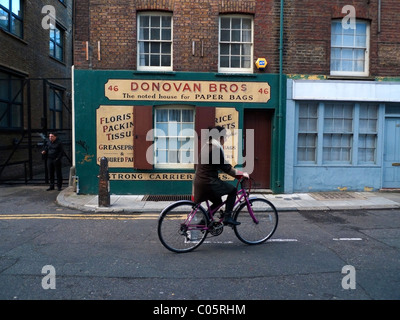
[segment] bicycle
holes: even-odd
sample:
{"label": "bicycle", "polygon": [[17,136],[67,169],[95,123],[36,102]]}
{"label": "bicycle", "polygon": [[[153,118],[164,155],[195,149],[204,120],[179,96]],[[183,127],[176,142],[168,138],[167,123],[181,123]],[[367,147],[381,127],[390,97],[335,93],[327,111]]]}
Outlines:
{"label": "bicycle", "polygon": [[[173,252],[180,253],[188,252],[193,250],[201,245],[209,233],[213,236],[219,236],[224,230],[223,213],[220,209],[226,203],[226,199],[219,206],[212,210],[209,201],[205,201],[208,211],[201,204],[188,200],[180,200],[166,207],[160,214],[158,222],[158,235],[160,240],[164,247]],[[241,178],[236,185],[237,193],[232,216],[234,220],[240,222],[240,225],[230,225],[233,229],[235,234],[239,240],[246,244],[252,245],[264,243],[272,236],[277,228],[278,222],[278,213],[275,207],[269,200],[258,197],[250,197],[251,183],[252,179],[248,179],[248,187],[246,188],[244,184],[245,179]]]}

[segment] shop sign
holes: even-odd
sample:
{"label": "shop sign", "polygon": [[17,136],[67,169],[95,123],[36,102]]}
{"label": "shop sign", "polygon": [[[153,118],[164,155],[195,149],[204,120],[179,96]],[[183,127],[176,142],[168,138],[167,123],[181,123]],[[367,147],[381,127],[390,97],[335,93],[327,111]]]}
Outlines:
{"label": "shop sign", "polygon": [[160,80],[138,80],[110,79],[105,85],[105,95],[108,99],[113,100],[149,101],[158,101],[189,102],[193,101],[200,102],[235,102],[258,103],[265,103],[269,101],[270,97],[270,85],[266,82],[226,82],[204,81],[182,81]]}
{"label": "shop sign", "polygon": [[[194,177],[194,173],[132,173],[126,172],[128,173],[110,173],[110,180],[125,181],[192,181]],[[229,181],[229,180],[233,182],[234,178],[226,174],[221,173],[219,176],[221,180]]]}
{"label": "shop sign", "polygon": [[134,106],[100,106],[97,110],[96,120],[97,122],[97,164],[100,164],[100,160],[103,156],[107,158],[109,167],[114,167],[131,168],[134,166],[133,149],[133,128]]}
{"label": "shop sign", "polygon": [[225,139],[224,148],[224,152],[226,160],[234,167],[238,162],[238,134],[239,112],[234,108],[215,108],[215,125],[221,126],[225,128],[227,132]]}

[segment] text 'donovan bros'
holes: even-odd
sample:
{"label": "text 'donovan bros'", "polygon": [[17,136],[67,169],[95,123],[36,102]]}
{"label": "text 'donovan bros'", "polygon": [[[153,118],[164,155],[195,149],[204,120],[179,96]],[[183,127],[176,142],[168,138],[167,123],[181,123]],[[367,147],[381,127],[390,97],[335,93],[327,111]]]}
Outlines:
{"label": "text 'donovan bros'", "polygon": [[270,85],[266,82],[225,82],[203,81],[178,81],[156,80],[136,80],[110,79],[105,85],[105,96],[111,100],[132,100],[143,101],[147,100],[160,101],[183,101],[187,102],[192,101],[217,102],[241,102],[264,103],[268,102],[270,98]]}

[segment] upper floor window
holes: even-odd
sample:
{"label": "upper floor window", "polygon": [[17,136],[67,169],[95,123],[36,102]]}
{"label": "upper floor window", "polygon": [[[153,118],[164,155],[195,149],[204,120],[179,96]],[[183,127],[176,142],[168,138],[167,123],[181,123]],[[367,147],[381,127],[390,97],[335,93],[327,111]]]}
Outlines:
{"label": "upper floor window", "polygon": [[235,15],[231,16],[220,16],[219,33],[219,72],[240,73],[248,73],[253,71],[252,65],[253,55],[253,21],[251,17],[247,16],[240,16]]}
{"label": "upper floor window", "polygon": [[0,28],[1,28],[21,38],[23,37],[23,23],[22,0],[0,0]]}
{"label": "upper floor window", "polygon": [[331,75],[367,76],[369,75],[369,23],[365,21],[361,21],[357,20],[354,28],[347,24],[345,29],[342,25],[342,20],[335,20],[332,22],[331,35]]}
{"label": "upper floor window", "polygon": [[51,25],[53,26],[50,29],[50,43],[49,41],[50,56],[58,60],[63,61],[64,59],[64,30],[57,25],[55,26]]}
{"label": "upper floor window", "polygon": [[138,37],[137,70],[149,70],[172,71],[172,34],[173,30],[172,25],[172,15],[168,13],[155,13],[140,13],[137,20],[138,22]]}

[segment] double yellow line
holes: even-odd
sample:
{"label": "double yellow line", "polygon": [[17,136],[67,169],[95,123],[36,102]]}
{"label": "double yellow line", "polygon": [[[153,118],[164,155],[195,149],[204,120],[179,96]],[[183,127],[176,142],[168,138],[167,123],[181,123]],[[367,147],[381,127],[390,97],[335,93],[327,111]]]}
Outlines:
{"label": "double yellow line", "polygon": [[0,214],[0,220],[12,220],[35,219],[58,219],[81,220],[154,220],[159,218],[159,214],[112,214],[90,214],[92,213],[84,214],[59,214]]}

